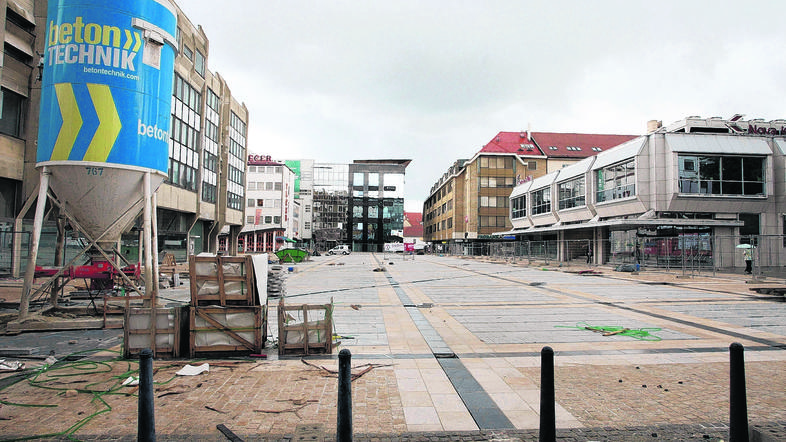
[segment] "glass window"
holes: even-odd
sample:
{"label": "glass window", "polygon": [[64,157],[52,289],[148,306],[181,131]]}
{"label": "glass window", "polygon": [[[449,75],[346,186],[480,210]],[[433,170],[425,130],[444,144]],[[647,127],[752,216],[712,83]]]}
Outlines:
{"label": "glass window", "polygon": [[203,54],[197,49],[195,53],[194,64],[194,69],[200,76],[204,77],[205,69],[205,59]]}
{"label": "glass window", "polygon": [[582,177],[558,184],[559,210],[585,206],[585,179],[582,175]]}
{"label": "glass window", "polygon": [[531,193],[532,215],[536,215],[551,212],[551,205],[550,188],[547,187]]}
{"label": "glass window", "polygon": [[627,198],[635,195],[635,161],[632,159],[624,163],[615,164],[596,171],[597,188],[596,197],[597,202],[609,201],[617,199]]}
{"label": "glass window", "polygon": [[512,218],[516,219],[517,218],[522,218],[526,216],[526,195],[522,195],[512,199]]}
{"label": "glass window", "polygon": [[24,126],[23,109],[26,98],[7,89],[3,88],[0,92],[2,95],[2,107],[0,107],[0,133],[16,137],[20,137],[22,131]]}
{"label": "glass window", "polygon": [[734,196],[761,196],[765,194],[765,173],[766,157],[722,156],[718,155],[710,156],[686,155],[679,157],[679,192],[689,194],[700,194]]}
{"label": "glass window", "polygon": [[365,184],[364,181],[364,173],[360,172],[357,172],[353,173],[353,186],[362,186]]}

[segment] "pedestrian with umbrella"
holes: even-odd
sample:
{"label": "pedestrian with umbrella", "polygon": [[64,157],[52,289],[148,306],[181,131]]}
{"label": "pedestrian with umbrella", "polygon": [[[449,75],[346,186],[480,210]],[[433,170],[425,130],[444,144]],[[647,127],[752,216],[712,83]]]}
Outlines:
{"label": "pedestrian with umbrella", "polygon": [[753,246],[749,244],[741,244],[736,247],[743,249],[743,257],[746,264],[745,274],[752,274],[752,255],[751,250]]}

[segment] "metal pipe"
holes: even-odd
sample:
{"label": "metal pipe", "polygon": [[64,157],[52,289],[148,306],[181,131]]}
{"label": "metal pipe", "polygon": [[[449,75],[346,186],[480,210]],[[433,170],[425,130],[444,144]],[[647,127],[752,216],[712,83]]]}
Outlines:
{"label": "metal pipe", "polygon": [[[150,172],[144,173],[143,186],[144,204],[143,223],[145,260],[144,261],[144,275],[145,291],[146,295],[152,297],[153,290],[153,277],[152,260],[151,235],[152,230],[151,223],[151,181]],[[149,307],[153,308],[155,305],[152,301]]]}
{"label": "metal pipe", "polygon": [[152,252],[153,258],[152,262],[153,270],[153,279],[154,283],[151,295],[153,298],[153,307],[155,307],[158,294],[159,287],[158,283],[159,279],[159,270],[158,259],[159,253],[158,242],[157,219],[157,193],[153,192],[151,194],[151,228],[150,232],[152,245]]}
{"label": "metal pipe", "polygon": [[41,170],[34,222],[32,237],[30,241],[30,252],[24,279],[22,294],[20,298],[19,315],[19,319],[26,319],[29,313],[29,304],[35,272],[35,269],[39,246],[44,217],[44,212],[47,200],[47,194],[50,175],[48,168],[45,165]]}

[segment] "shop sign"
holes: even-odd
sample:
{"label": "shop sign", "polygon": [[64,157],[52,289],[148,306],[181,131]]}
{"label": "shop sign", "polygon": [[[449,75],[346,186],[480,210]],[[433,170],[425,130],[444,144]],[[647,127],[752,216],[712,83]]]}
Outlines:
{"label": "shop sign", "polygon": [[249,165],[253,165],[259,163],[263,163],[272,161],[271,156],[269,155],[254,155],[250,154],[249,156],[248,154],[248,163]]}

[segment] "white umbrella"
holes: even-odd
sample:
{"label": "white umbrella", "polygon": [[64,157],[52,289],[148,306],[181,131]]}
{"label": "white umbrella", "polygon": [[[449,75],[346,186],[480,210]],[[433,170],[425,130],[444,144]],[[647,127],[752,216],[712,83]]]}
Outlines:
{"label": "white umbrella", "polygon": [[755,248],[753,245],[749,244],[740,244],[735,247],[737,248],[744,249],[748,249]]}

